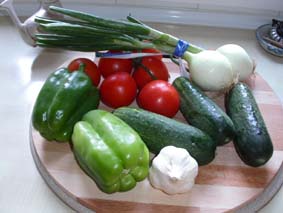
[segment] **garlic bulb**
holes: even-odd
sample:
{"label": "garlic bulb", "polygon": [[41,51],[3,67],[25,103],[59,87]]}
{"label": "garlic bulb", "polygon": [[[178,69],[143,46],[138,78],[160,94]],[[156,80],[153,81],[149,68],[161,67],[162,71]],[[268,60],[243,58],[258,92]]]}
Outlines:
{"label": "garlic bulb", "polygon": [[160,152],[153,160],[152,165],[149,172],[149,180],[153,187],[161,190],[168,194],[175,194],[188,192],[194,185],[195,179],[198,173],[198,165],[195,159],[191,157],[187,150],[182,148],[178,148],[173,146],[165,146]]}

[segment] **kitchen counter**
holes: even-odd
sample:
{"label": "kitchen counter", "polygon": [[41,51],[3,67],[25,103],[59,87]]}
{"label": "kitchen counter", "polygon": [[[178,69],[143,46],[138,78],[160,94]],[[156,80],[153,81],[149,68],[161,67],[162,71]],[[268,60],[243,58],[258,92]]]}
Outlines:
{"label": "kitchen counter", "polygon": [[[92,57],[92,53],[83,53],[52,50],[45,50],[38,48],[33,48],[25,44],[14,26],[8,17],[0,17],[0,31],[1,55],[0,59],[1,69],[0,98],[1,102],[0,107],[0,116],[1,120],[0,125],[1,144],[0,155],[0,212],[39,212],[43,213],[52,212],[72,212],[72,210],[61,201],[47,186],[37,170],[32,157],[29,144],[29,130],[31,110],[36,97],[42,85],[48,74],[67,60],[80,56]],[[206,27],[156,24],[150,24],[154,27],[168,33],[172,34],[208,49],[213,49],[227,43],[236,43],[244,47],[251,56],[256,60],[257,66],[256,71],[267,81],[278,96],[282,102],[283,98],[283,58],[272,56],[264,51],[259,45],[256,40],[254,31]],[[283,189],[281,189],[274,197],[260,212],[280,212],[283,208]]]}

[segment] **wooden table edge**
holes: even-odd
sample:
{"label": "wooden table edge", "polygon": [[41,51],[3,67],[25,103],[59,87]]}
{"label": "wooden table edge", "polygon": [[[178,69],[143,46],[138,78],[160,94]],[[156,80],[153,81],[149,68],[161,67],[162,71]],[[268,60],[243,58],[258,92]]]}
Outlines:
{"label": "wooden table edge", "polygon": [[[52,177],[46,169],[42,164],[40,159],[35,149],[33,141],[32,132],[32,127],[30,123],[29,132],[29,137],[31,153],[34,160],[36,166],[40,174],[48,186],[57,196],[59,198],[66,204],[74,210],[78,212],[94,212],[94,211],[81,204],[76,198],[69,195],[68,193],[61,189],[59,185]],[[283,184],[283,165],[282,163],[277,173],[267,187],[263,191],[261,194],[256,197],[252,198],[252,201],[249,200],[233,209],[228,211],[231,212],[243,213],[248,212],[255,212],[259,210],[267,204],[276,194],[279,190]]]}

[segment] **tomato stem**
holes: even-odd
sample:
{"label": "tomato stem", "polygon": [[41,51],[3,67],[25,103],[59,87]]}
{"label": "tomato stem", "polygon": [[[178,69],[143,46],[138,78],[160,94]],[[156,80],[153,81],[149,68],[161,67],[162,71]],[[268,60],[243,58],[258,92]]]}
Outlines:
{"label": "tomato stem", "polygon": [[153,80],[157,80],[157,78],[151,70],[146,66],[142,63],[142,57],[134,59],[133,58],[134,67],[136,68],[140,66],[141,67],[149,74],[152,79]]}
{"label": "tomato stem", "polygon": [[157,78],[154,74],[148,67],[141,63],[140,65],[150,76],[153,80],[157,80]]}

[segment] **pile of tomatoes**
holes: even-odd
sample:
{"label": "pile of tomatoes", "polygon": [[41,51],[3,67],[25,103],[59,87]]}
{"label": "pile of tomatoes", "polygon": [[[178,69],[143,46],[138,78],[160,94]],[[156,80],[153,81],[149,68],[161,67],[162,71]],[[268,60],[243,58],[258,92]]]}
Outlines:
{"label": "pile of tomatoes", "polygon": [[[162,59],[162,55],[157,55],[153,56],[147,56],[142,58],[134,59],[102,58],[100,58],[97,65],[92,60],[85,58],[80,58],[74,59],[68,66],[68,70],[73,71],[78,70],[80,64],[85,63],[85,72],[90,78],[95,86],[99,87],[101,100],[106,105],[112,108],[116,108],[130,105],[135,99],[139,107],[149,111],[154,112],[169,117],[174,117],[177,112],[178,112],[180,103],[179,96],[176,90],[168,81],[170,77],[168,70]],[[152,49],[147,49],[142,51],[148,53],[160,53],[156,50]]]}

